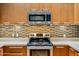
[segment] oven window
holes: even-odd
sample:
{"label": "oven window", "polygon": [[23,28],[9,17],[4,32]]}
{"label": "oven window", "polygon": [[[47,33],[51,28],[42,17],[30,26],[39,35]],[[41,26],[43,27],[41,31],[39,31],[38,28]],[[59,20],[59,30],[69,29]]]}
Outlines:
{"label": "oven window", "polygon": [[45,15],[38,15],[32,14],[34,15],[29,15],[29,21],[45,21]]}
{"label": "oven window", "polygon": [[46,49],[42,50],[44,49],[33,49],[35,50],[31,49],[30,52],[30,56],[50,56],[50,50]]}

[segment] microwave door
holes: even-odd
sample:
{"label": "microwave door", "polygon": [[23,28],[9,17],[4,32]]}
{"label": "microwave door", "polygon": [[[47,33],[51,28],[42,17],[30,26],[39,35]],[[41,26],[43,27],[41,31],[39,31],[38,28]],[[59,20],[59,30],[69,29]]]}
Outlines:
{"label": "microwave door", "polygon": [[29,15],[29,21],[36,21],[34,22],[38,21],[37,22],[41,21],[45,21],[45,15]]}

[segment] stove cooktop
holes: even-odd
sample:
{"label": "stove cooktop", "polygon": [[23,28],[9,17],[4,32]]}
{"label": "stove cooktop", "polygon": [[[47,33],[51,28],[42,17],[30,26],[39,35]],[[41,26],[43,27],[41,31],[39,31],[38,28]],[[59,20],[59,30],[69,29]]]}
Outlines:
{"label": "stove cooktop", "polygon": [[28,46],[52,46],[53,45],[50,40],[49,38],[30,38],[30,40],[27,45]]}

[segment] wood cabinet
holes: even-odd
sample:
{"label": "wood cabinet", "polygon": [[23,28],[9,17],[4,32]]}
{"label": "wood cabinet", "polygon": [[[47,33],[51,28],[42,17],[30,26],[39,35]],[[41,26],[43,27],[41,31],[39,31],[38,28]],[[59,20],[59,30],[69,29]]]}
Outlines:
{"label": "wood cabinet", "polygon": [[2,54],[5,56],[26,56],[27,55],[27,51],[26,46],[4,46],[3,49],[4,53]]}
{"label": "wood cabinet", "polygon": [[70,24],[74,22],[74,4],[70,3],[69,4],[65,3],[61,3],[63,4],[59,3],[60,4],[57,3],[51,4],[53,3],[48,4],[50,3],[34,3],[36,4],[30,3],[26,3],[28,4],[1,4],[1,17],[2,23],[6,22],[15,23],[21,22],[28,23],[28,11],[32,10],[33,9],[42,10],[43,9],[47,9],[51,11],[51,15],[52,15],[51,19],[53,24]]}
{"label": "wood cabinet", "polygon": [[79,53],[74,49],[70,47],[69,50],[69,56],[79,56]]}
{"label": "wood cabinet", "polygon": [[79,52],[75,51],[75,56],[79,56]]}
{"label": "wood cabinet", "polygon": [[[26,46],[18,45],[18,46],[17,45],[9,45],[9,46],[4,46],[4,47],[0,48],[0,56],[27,56],[27,47]],[[55,45],[53,46],[53,52],[52,52],[53,56],[79,56],[79,52],[74,49],[71,47],[67,45]],[[48,53],[46,52],[48,54],[50,52],[48,51]],[[34,52],[32,52],[34,54]],[[35,53],[37,53],[35,52]],[[39,52],[38,52],[39,53]],[[36,55],[36,54],[35,54]]]}
{"label": "wood cabinet", "polygon": [[68,56],[69,54],[69,50],[68,52],[69,48],[67,45],[54,45],[53,51],[53,55],[56,56]]}
{"label": "wood cabinet", "polygon": [[75,56],[75,50],[73,48],[69,48],[69,56]]}
{"label": "wood cabinet", "polygon": [[76,52],[76,56],[79,56],[79,52]]}
{"label": "wood cabinet", "polygon": [[60,20],[61,24],[67,24],[65,25],[69,24],[73,24],[74,22],[74,5],[72,4],[62,4],[62,6],[60,6],[61,11],[60,12],[61,17],[60,15],[61,19],[60,17],[61,20],[61,22]]}
{"label": "wood cabinet", "polygon": [[3,56],[3,48],[0,48],[0,56]]}
{"label": "wood cabinet", "polygon": [[74,24],[79,24],[79,4],[78,3],[76,4],[75,2],[74,7]]}
{"label": "wood cabinet", "polygon": [[[52,19],[54,24],[58,24],[56,23],[61,24],[73,24],[74,22],[74,4],[69,3],[71,4],[62,3],[64,4],[62,4],[53,5],[57,7],[52,8],[52,10],[55,9],[53,12],[53,15],[54,19]],[[55,13],[55,14],[54,15],[54,13]]]}
{"label": "wood cabinet", "polygon": [[52,21],[50,21],[54,24],[79,24],[79,4],[77,3],[78,4],[74,3],[68,3],[70,4],[65,3],[61,3],[63,4],[59,3],[60,4],[56,3],[53,4],[49,3],[51,4],[47,3],[34,3],[36,4],[30,3],[26,3],[28,4],[0,4],[1,8],[0,6],[0,19],[1,21],[0,22],[4,23],[5,22],[16,23],[21,22],[28,23],[28,13],[27,15],[28,11],[29,11],[33,9],[39,9],[37,10],[47,9],[51,11],[52,17],[51,16]]}

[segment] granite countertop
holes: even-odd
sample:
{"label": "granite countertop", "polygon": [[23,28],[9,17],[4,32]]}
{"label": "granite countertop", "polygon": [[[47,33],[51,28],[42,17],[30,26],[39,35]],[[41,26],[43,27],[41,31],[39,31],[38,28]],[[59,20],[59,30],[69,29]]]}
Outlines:
{"label": "granite countertop", "polygon": [[62,39],[51,39],[51,41],[53,44],[54,45],[68,45],[78,51],[79,51],[79,39],[66,39],[68,40]]}
{"label": "granite countertop", "polygon": [[6,45],[27,45],[28,41],[29,41],[28,38],[0,38],[0,47],[2,47]]}
{"label": "granite countertop", "polygon": [[[75,50],[79,51],[79,38],[73,38],[75,39],[71,38],[52,38],[51,41],[53,44],[54,45],[68,45],[75,49]],[[29,40],[29,38],[0,38],[0,47],[2,47],[6,45],[27,45],[27,44]]]}

